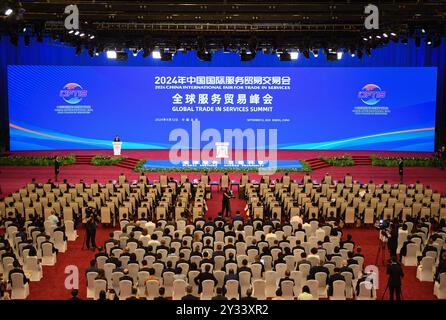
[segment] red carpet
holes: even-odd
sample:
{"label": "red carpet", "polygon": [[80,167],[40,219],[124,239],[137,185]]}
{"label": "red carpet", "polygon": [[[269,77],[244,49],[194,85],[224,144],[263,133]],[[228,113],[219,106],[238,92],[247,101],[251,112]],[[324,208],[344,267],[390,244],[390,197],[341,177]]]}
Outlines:
{"label": "red carpet", "polygon": [[[66,275],[64,272],[67,265],[74,265],[79,268],[80,276],[80,297],[85,298],[86,294],[86,280],[84,272],[94,254],[88,251],[82,251],[83,231],[79,230],[80,238],[75,242],[70,242],[68,252],[58,255],[57,265],[53,267],[44,267],[44,278],[39,282],[32,283],[30,287],[30,294],[29,299],[65,299],[69,297],[69,290],[65,289],[64,284]],[[8,167],[2,166],[0,170],[0,185],[3,191],[2,197],[21,188],[34,177],[41,183],[53,176],[53,169],[49,167]],[[73,182],[83,179],[86,183],[90,183],[95,177],[101,184],[111,179],[116,179],[119,173],[124,172],[130,180],[137,178],[139,174],[129,170],[112,167],[96,167],[85,165],[74,165],[61,168],[60,180],[65,178]],[[356,167],[339,168],[331,167],[327,169],[313,172],[312,177],[317,180],[323,176],[327,170],[336,180],[341,178],[348,172],[352,174],[355,179],[365,182],[371,179],[380,184],[386,179],[392,183],[397,183],[399,179],[397,169],[366,166],[354,166]],[[435,168],[406,168],[405,173],[405,183],[412,183],[419,180],[446,195],[446,172]],[[403,299],[434,299],[432,283],[418,281],[415,276],[415,267],[404,268],[406,274],[403,284]],[[351,229],[343,233],[352,233],[354,241],[361,246],[366,257],[366,264],[374,264],[376,256],[378,240],[376,231],[368,229]],[[208,200],[209,214],[215,215],[221,208],[221,194],[215,194],[212,200]],[[380,287],[378,291],[378,297],[381,298],[385,288],[387,279],[384,268],[381,267]],[[108,236],[109,230],[99,228],[97,235],[97,241],[100,245]],[[235,199],[232,203],[233,212],[244,209],[244,202]],[[304,173],[291,173],[293,179],[301,179]],[[219,180],[220,173],[210,173],[212,180]],[[192,179],[199,178],[200,173],[187,173]],[[150,179],[157,179],[160,174],[148,174]],[[180,173],[170,173],[168,175],[179,179]],[[230,174],[231,179],[239,179],[240,174]],[[250,174],[251,179],[259,179],[258,175]],[[282,175],[277,173],[277,177]]]}

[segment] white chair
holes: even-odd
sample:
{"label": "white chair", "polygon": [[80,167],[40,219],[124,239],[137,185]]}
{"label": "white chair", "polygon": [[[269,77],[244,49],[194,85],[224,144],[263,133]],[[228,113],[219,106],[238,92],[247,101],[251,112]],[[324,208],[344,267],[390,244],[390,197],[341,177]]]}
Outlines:
{"label": "white chair", "polygon": [[435,259],[431,257],[427,256],[425,256],[421,261],[419,266],[417,268],[417,272],[416,277],[421,281],[433,282],[434,268]]}
{"label": "white chair", "polygon": [[107,290],[107,281],[103,279],[97,279],[95,280],[94,281],[94,299],[97,300],[99,299],[100,293],[102,291],[106,292]]}
{"label": "white chair", "polygon": [[165,289],[165,297],[172,297],[173,285],[174,279],[174,275],[176,275],[172,272],[164,272],[163,275],[163,285]]}
{"label": "white chair", "polygon": [[146,284],[146,296],[147,300],[152,300],[159,295],[159,282],[155,280],[148,280]]}
{"label": "white chair", "polygon": [[251,287],[251,273],[247,271],[243,271],[239,273],[239,278],[241,293],[241,297],[245,297],[246,295],[247,290]]}
{"label": "white chair", "polygon": [[99,275],[98,274],[97,272],[88,272],[86,276],[87,276],[87,298],[93,299],[95,295],[94,282],[95,278]]}
{"label": "white chair", "polygon": [[317,272],[315,275],[315,279],[317,280],[319,285],[318,286],[319,297],[326,298],[327,298],[328,294],[327,293],[327,274],[324,272]]}
{"label": "white chair", "polygon": [[119,281],[119,300],[125,300],[131,296],[132,294],[132,282],[129,280],[123,280]]}
{"label": "white chair", "polygon": [[353,283],[353,276],[351,272],[341,272],[342,276],[344,276],[345,280],[345,286],[346,298],[349,299],[353,299],[354,294]]}
{"label": "white chair", "polygon": [[138,273],[137,280],[137,284],[138,296],[140,297],[144,297],[146,296],[146,292],[145,281],[149,276],[149,272],[147,271],[139,271]]}
{"label": "white chair", "polygon": [[319,300],[319,293],[318,286],[319,288],[319,283],[317,280],[313,279],[312,280],[308,280],[306,284],[309,288],[314,300]]}
{"label": "white chair", "polygon": [[402,262],[404,266],[417,266],[417,244],[413,243],[411,243],[407,245],[407,251],[406,256],[403,256],[402,261]]}
{"label": "white chair", "polygon": [[225,296],[226,296],[228,300],[234,299],[238,300],[239,298],[239,290],[238,292],[239,282],[236,280],[228,280],[226,284],[226,292]]}
{"label": "white chair", "polygon": [[186,294],[186,289],[187,285],[185,281],[181,279],[178,279],[174,281],[173,285],[173,289],[172,300],[181,300],[183,296],[187,295]]}
{"label": "white chair", "polygon": [[259,300],[266,300],[266,284],[265,280],[259,279],[253,281],[253,292],[252,296],[258,299]]}
{"label": "white chair", "polygon": [[65,221],[65,231],[68,241],[75,241],[78,237],[77,230],[74,229],[74,222],[69,220],[67,221]]}
{"label": "white chair", "polygon": [[342,280],[337,280],[333,282],[333,293],[331,297],[330,295],[330,300],[346,300],[346,282]]}
{"label": "white chair", "polygon": [[23,268],[24,272],[30,273],[30,281],[40,281],[43,277],[43,270],[39,262],[37,257],[35,256],[29,257],[24,258],[24,263]]}
{"label": "white chair", "polygon": [[53,244],[49,243],[43,243],[41,247],[42,249],[42,265],[47,266],[53,266],[55,265],[57,260],[56,253],[53,252]]}
{"label": "white chair", "polygon": [[440,276],[440,280],[439,282],[435,282],[434,287],[434,294],[438,299],[442,299],[442,300],[446,299],[446,273],[441,273]]}
{"label": "white chair", "polygon": [[25,299],[28,297],[29,293],[29,287],[28,283],[25,283],[25,280],[23,274],[19,273],[15,273],[11,274],[11,298],[12,300],[21,299]]}
{"label": "white chair", "polygon": [[359,293],[356,298],[358,300],[376,300],[376,295],[375,288],[371,286],[371,283],[369,282],[364,281],[360,283],[359,289]]}
{"label": "white chair", "polygon": [[212,280],[204,280],[202,284],[202,291],[200,295],[200,300],[211,300],[214,295],[214,286],[215,288],[214,281]]}
{"label": "white chair", "polygon": [[282,281],[281,285],[282,297],[284,300],[294,300],[294,285],[293,281],[287,280],[283,281]]}
{"label": "white chair", "polygon": [[54,245],[54,246],[58,251],[63,253],[66,252],[67,248],[67,242],[68,241],[64,240],[64,233],[61,231],[56,231],[53,233]]}
{"label": "white chair", "polygon": [[274,271],[266,271],[265,273],[266,291],[265,289],[266,297],[269,298],[273,297],[276,295],[277,283],[277,279],[276,272]]}

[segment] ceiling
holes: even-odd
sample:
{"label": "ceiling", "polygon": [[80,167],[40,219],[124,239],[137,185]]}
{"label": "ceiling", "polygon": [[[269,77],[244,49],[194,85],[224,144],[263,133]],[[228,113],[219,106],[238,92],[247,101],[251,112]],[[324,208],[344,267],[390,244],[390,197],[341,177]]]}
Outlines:
{"label": "ceiling", "polygon": [[[172,50],[204,50],[209,51],[222,49],[237,51],[247,49],[282,50],[294,48],[304,50],[315,47],[324,48],[374,48],[384,45],[390,41],[403,41],[408,37],[420,37],[422,42],[430,37],[438,38],[446,34],[446,1],[423,1],[419,0],[393,1],[359,1],[355,0],[317,1],[260,1],[247,0],[231,1],[177,1],[76,1],[80,14],[81,29],[77,37],[64,28],[64,8],[73,2],[64,0],[48,0],[46,1],[7,1],[14,10],[14,14],[8,17],[0,16],[0,30],[4,33],[26,33],[30,36],[42,37],[48,35],[70,45],[97,49],[112,48],[118,49],[129,48],[152,50],[156,47]],[[365,17],[364,8],[369,2],[373,2],[378,6],[380,13],[380,29],[371,31],[364,28]]]}

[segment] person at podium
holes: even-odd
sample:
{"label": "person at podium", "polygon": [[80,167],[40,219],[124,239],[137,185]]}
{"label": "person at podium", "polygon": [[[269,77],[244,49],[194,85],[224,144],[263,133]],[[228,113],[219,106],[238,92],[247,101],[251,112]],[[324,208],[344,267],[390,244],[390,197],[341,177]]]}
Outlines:
{"label": "person at podium", "polygon": [[116,135],[114,139],[114,142],[120,142],[121,141],[118,135]]}

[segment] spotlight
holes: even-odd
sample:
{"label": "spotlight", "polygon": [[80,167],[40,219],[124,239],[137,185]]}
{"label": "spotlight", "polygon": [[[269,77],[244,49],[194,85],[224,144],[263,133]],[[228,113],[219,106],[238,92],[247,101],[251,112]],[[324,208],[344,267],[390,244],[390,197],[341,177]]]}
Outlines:
{"label": "spotlight", "polygon": [[334,52],[330,50],[328,51],[326,51],[327,60],[330,62],[338,61],[338,53],[336,52]]}
{"label": "spotlight", "polygon": [[297,60],[299,56],[299,53],[297,51],[294,51],[290,52],[290,59],[293,60]]}
{"label": "spotlight", "polygon": [[342,51],[338,51],[340,52],[337,52],[337,59],[340,60],[341,60],[343,56],[343,52]]}
{"label": "spotlight", "polygon": [[240,57],[241,61],[246,62],[246,61],[250,61],[254,59],[256,55],[256,51],[250,52],[249,53],[244,49],[240,51]]}
{"label": "spotlight", "polygon": [[108,59],[117,59],[117,52],[113,50],[110,50],[106,52],[106,55]]}
{"label": "spotlight", "polygon": [[67,33],[72,34],[74,33],[74,30],[71,30]]}
{"label": "spotlight", "polygon": [[283,52],[279,54],[279,60],[282,61],[289,61],[291,60],[291,56],[290,53],[286,52],[288,51],[283,51]]}
{"label": "spotlight", "polygon": [[195,54],[197,54],[197,58],[201,61],[208,61],[208,62],[212,60],[212,54],[209,52],[204,50],[200,50]]}
{"label": "spotlight", "polygon": [[161,59],[161,54],[159,50],[156,50],[152,52],[152,58],[155,59]]}
{"label": "spotlight", "polygon": [[77,30],[74,34],[76,35],[74,36],[77,36],[81,33],[78,31]]}
{"label": "spotlight", "polygon": [[7,8],[4,12],[5,16],[10,16],[13,12],[14,11],[10,8]]}
{"label": "spotlight", "polygon": [[388,34],[387,33],[383,33],[383,37],[386,38],[388,38]]}
{"label": "spotlight", "polygon": [[427,31],[423,28],[422,27],[421,31],[424,35],[426,32]]}
{"label": "spotlight", "polygon": [[317,49],[313,49],[312,52],[314,57],[317,58],[319,54],[319,50]]}
{"label": "spotlight", "polygon": [[364,41],[368,41],[368,38],[364,37],[363,39]]}
{"label": "spotlight", "polygon": [[135,58],[138,54],[140,50],[138,48],[134,48],[133,50],[132,48],[132,53]]}
{"label": "spotlight", "polygon": [[93,36],[92,34],[90,37],[91,40],[95,38],[94,34]]}
{"label": "spotlight", "polygon": [[391,35],[392,37],[396,37],[398,35],[396,33],[392,32],[391,31]]}
{"label": "spotlight", "polygon": [[85,33],[82,33],[78,36],[83,37],[85,36]]}
{"label": "spotlight", "polygon": [[426,44],[429,46],[432,45],[432,40],[429,36],[426,40]]}

